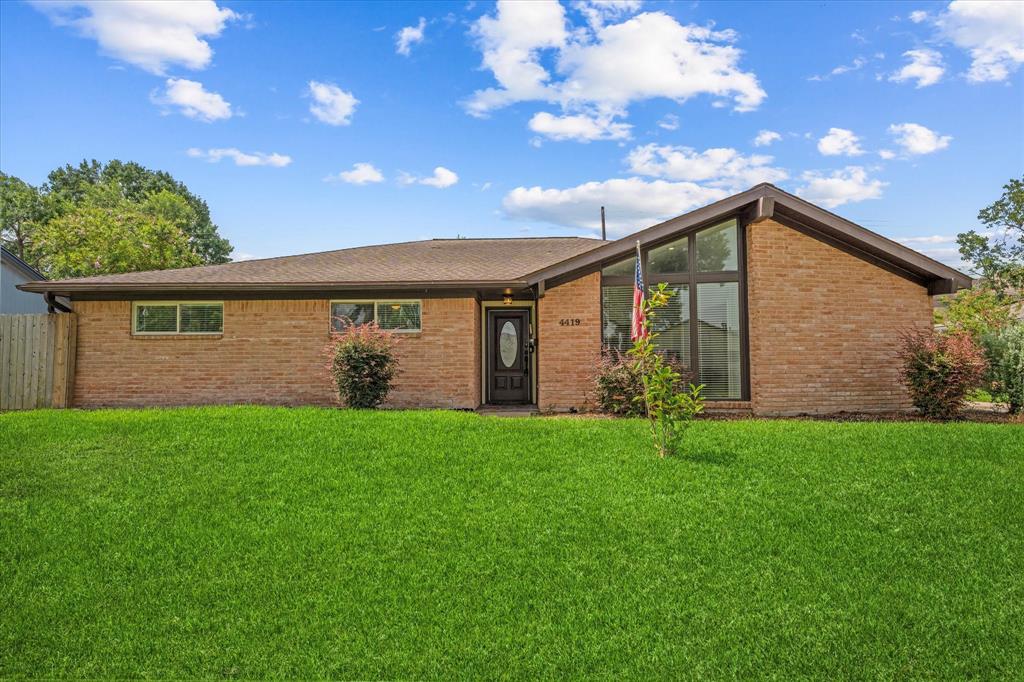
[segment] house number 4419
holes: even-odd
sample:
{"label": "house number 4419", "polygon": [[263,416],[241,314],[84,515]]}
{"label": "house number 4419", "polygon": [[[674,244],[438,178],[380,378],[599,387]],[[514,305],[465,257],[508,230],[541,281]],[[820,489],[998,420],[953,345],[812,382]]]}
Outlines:
{"label": "house number 4419", "polygon": [[580,326],[581,322],[580,318],[563,318],[559,320],[559,326]]}

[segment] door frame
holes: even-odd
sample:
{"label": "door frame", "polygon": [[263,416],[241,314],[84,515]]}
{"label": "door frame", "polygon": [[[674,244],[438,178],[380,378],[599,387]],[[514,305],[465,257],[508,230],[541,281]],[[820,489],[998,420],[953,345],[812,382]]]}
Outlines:
{"label": "door frame", "polygon": [[528,325],[532,334],[531,339],[534,344],[534,350],[531,354],[529,379],[530,383],[530,400],[529,405],[536,405],[538,393],[538,353],[537,349],[538,331],[536,308],[536,301],[527,299],[525,300],[513,300],[508,306],[501,301],[480,301],[481,312],[480,335],[481,359],[480,385],[481,391],[481,404],[486,405],[496,404],[490,402],[488,377],[491,358],[488,352],[489,338],[488,311],[495,309],[528,310]]}

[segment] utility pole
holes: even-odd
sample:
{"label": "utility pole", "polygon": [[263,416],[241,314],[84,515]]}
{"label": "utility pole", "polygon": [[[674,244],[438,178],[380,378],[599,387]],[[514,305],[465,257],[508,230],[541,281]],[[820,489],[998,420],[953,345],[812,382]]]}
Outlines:
{"label": "utility pole", "polygon": [[601,238],[604,242],[606,239],[606,228],[605,211],[605,207],[602,205],[600,210],[601,216]]}

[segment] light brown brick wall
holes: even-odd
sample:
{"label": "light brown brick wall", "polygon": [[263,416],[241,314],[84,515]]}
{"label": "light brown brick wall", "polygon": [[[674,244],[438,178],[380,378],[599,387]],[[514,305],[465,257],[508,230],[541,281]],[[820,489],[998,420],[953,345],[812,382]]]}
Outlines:
{"label": "light brown brick wall", "polygon": [[[596,272],[547,290],[545,296],[538,301],[539,333],[538,359],[539,383],[538,407],[543,410],[587,409],[588,398],[592,395],[593,374],[601,346],[600,309],[600,274]],[[560,325],[562,319],[581,321],[579,326]]]}
{"label": "light brown brick wall", "polygon": [[824,414],[845,411],[884,411],[909,409],[910,403],[898,380],[899,363],[896,357],[901,329],[930,326],[932,317],[931,303],[926,288],[773,221],[764,221],[748,227],[748,286],[752,407],[756,414]]}
{"label": "light brown brick wall", "polygon": [[[285,404],[334,404],[334,397],[322,350],[328,339],[329,301],[323,300],[224,301],[224,333],[221,337],[159,336],[131,336],[131,303],[127,301],[74,301],[78,322],[78,346],[74,404],[79,407],[246,403]],[[479,312],[475,299],[423,299],[421,334],[400,334],[401,371],[388,404],[395,406],[475,408],[479,403]]]}

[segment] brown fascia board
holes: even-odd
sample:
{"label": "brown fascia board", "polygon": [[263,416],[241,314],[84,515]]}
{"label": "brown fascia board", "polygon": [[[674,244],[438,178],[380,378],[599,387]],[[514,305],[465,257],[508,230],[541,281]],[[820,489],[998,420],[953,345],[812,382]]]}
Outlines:
{"label": "brown fascia board", "polygon": [[845,246],[847,251],[877,265],[889,265],[888,269],[919,283],[927,285],[931,294],[948,293],[971,286],[973,280],[969,276],[907,247],[864,228],[767,183],[763,183],[741,193],[664,222],[525,276],[531,286],[550,279],[562,281],[574,274],[595,269],[606,261],[628,256],[634,250],[637,241],[645,246],[741,213],[751,223],[770,218],[797,228],[834,246]]}
{"label": "brown fascia board", "polygon": [[141,283],[137,282],[99,283],[77,282],[35,282],[18,285],[20,290],[36,293],[53,293],[64,297],[78,293],[124,293],[138,294],[172,292],[201,292],[213,294],[220,292],[291,293],[342,291],[371,291],[420,290],[512,289],[516,291],[528,288],[528,283],[523,280],[513,281],[416,281],[382,282],[312,282],[256,283],[239,282],[231,283]]}
{"label": "brown fascia board", "polygon": [[779,217],[796,221],[808,226],[913,273],[930,282],[949,280],[958,288],[970,288],[973,281],[971,277],[957,270],[908,247],[869,230],[778,188],[768,185],[767,195],[774,199],[774,212]]}
{"label": "brown fascia board", "polygon": [[759,185],[751,189],[663,222],[561,262],[526,275],[525,279],[532,285],[541,281],[559,278],[565,275],[597,266],[607,260],[626,256],[634,250],[637,240],[644,246],[676,234],[720,219],[724,216],[735,214],[754,202],[762,195],[763,186]]}

